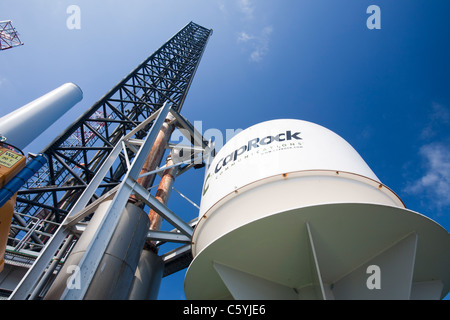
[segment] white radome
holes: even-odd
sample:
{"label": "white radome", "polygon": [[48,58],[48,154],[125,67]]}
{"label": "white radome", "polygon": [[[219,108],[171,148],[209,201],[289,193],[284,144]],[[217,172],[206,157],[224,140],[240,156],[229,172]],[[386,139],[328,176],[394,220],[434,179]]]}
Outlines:
{"label": "white radome", "polygon": [[[192,252],[194,259],[187,272],[185,282],[185,291],[187,299],[408,299],[413,298],[440,299],[449,291],[450,281],[450,238],[446,230],[428,218],[406,209],[400,198],[381,182],[353,147],[332,131],[311,122],[289,119],[281,119],[259,123],[237,134],[219,151],[206,169],[199,218],[192,240]],[[374,265],[379,267],[370,280],[367,267]],[[384,284],[381,288],[373,287],[367,283],[373,280]]]}

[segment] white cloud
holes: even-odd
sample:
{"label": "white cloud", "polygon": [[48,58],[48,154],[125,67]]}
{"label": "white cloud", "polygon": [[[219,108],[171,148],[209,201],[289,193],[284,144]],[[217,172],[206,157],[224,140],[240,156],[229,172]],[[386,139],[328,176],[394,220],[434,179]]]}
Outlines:
{"label": "white cloud", "polygon": [[258,36],[252,35],[245,32],[240,32],[237,39],[238,43],[248,43],[251,51],[250,56],[250,61],[254,62],[258,62],[262,61],[263,57],[268,53],[269,49],[270,36],[273,32],[273,26],[267,26],[263,28]]}
{"label": "white cloud", "polygon": [[421,139],[427,139],[434,138],[437,134],[441,125],[446,125],[450,124],[450,111],[442,105],[434,103],[432,107],[432,111],[429,117],[427,125],[424,128],[421,133]]}
{"label": "white cloud", "polygon": [[446,206],[450,206],[450,145],[443,143],[432,143],[423,146],[418,153],[424,161],[425,165],[425,171],[422,177],[421,177],[406,187],[404,191],[412,195],[421,195],[428,198],[432,201],[431,206],[441,209]]}
{"label": "white cloud", "polygon": [[[241,45],[245,50],[249,52],[249,60],[252,62],[260,62],[268,52],[271,35],[273,32],[273,28],[271,25],[267,25],[261,29],[261,25],[255,27],[256,19],[255,20],[256,2],[252,0],[235,0],[238,14],[242,15],[245,21],[247,31],[240,31],[237,35],[237,43]],[[225,9],[222,2],[219,2],[219,8],[223,13]]]}
{"label": "white cloud", "polygon": [[253,51],[250,55],[250,60],[254,62],[258,62],[262,60],[263,55],[263,51],[261,49],[257,49]]}
{"label": "white cloud", "polygon": [[239,10],[247,19],[252,19],[254,16],[254,7],[251,1],[249,0],[238,0],[237,2]]}
{"label": "white cloud", "polygon": [[224,14],[227,14],[228,13],[224,2],[222,0],[218,0],[217,3],[218,6],[220,11]]}
{"label": "white cloud", "polygon": [[4,77],[0,77],[0,87],[7,83],[9,81]]}
{"label": "white cloud", "polygon": [[445,207],[450,207],[450,136],[448,135],[450,127],[450,110],[443,106],[438,104],[433,104],[428,120],[424,128],[420,134],[420,138],[425,141],[418,153],[422,161],[423,166],[421,167],[423,174],[417,179],[409,183],[403,190],[408,194],[416,197],[429,207],[435,209],[439,212]]}
{"label": "white cloud", "polygon": [[240,32],[238,35],[238,37],[237,41],[240,42],[247,42],[255,38],[254,37],[254,36],[247,34],[249,33],[244,32]]}

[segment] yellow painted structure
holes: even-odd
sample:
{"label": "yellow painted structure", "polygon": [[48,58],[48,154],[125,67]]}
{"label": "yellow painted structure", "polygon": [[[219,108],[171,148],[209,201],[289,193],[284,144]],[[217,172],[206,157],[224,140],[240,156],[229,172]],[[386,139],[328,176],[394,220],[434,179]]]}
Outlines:
{"label": "yellow painted structure", "polygon": [[[2,188],[26,165],[26,157],[8,148],[3,147],[0,143],[0,188]],[[16,193],[11,199],[0,208],[0,273],[3,269],[4,263],[4,256],[8,238],[16,197]]]}

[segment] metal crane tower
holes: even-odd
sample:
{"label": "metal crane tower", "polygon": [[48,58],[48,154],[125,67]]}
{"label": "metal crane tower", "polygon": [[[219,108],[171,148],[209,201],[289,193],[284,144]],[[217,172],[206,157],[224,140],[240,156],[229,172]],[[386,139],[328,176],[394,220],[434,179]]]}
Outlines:
{"label": "metal crane tower", "polygon": [[0,21],[0,50],[4,50],[12,48],[18,46],[23,45],[23,43],[20,39],[18,35],[20,35],[18,33],[13,26],[11,20],[8,20],[4,21]]}
{"label": "metal crane tower", "polygon": [[[190,261],[188,247],[192,226],[184,222],[147,191],[154,181],[155,168],[147,168],[147,174],[143,174],[145,159],[158,139],[157,135],[169,119],[174,128],[182,128],[191,134],[190,141],[195,141],[207,149],[208,144],[180,113],[182,107],[212,30],[190,22],[133,70],[40,152],[47,157],[48,163],[28,181],[18,193],[6,255],[11,265],[22,266],[24,270],[17,277],[23,276],[9,299],[43,298],[40,289],[45,289],[45,281],[60,267],[57,263],[52,269],[51,262],[62,260],[64,253],[72,248],[89,223],[90,216],[101,203],[106,200],[119,201],[130,198],[149,207],[170,222],[179,232],[154,231],[153,237],[147,237],[147,241],[173,241],[187,245],[173,255],[175,263],[171,269],[169,258],[165,262],[164,276],[177,271]],[[142,180],[143,176],[150,177],[144,188],[137,183],[130,187],[130,181]],[[176,163],[182,173],[194,165],[187,163]],[[163,156],[161,152],[154,161],[158,167]],[[161,149],[168,148],[166,137]],[[66,298],[83,299],[83,296]],[[106,248],[94,248],[102,251]]]}

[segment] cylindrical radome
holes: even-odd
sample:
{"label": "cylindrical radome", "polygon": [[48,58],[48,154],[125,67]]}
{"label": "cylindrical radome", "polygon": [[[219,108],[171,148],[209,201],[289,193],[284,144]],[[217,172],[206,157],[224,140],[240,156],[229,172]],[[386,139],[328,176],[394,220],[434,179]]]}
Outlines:
{"label": "cylindrical radome", "polygon": [[[227,143],[208,164],[205,175],[199,218],[192,237],[192,260],[185,277],[186,299],[242,299],[246,300],[285,299],[440,299],[450,291],[450,238],[447,231],[429,218],[407,209],[395,193],[383,185],[359,154],[342,138],[326,128],[306,121],[283,119],[260,123],[240,132]],[[370,273],[374,266],[382,273],[380,286],[378,276]],[[370,283],[376,276],[377,290]]]}
{"label": "cylindrical radome", "polygon": [[194,255],[219,236],[234,228],[259,218],[282,210],[326,203],[342,203],[351,202],[374,203],[403,207],[403,203],[392,191],[385,187],[354,148],[340,136],[324,127],[307,121],[291,119],[278,119],[257,124],[241,132],[231,139],[217,154],[211,162],[205,174],[198,225],[194,234],[194,242],[193,251]]}
{"label": "cylindrical radome", "polygon": [[72,83],[66,83],[33,101],[18,109],[0,118],[0,135],[6,138],[6,142],[20,149],[24,148],[43,132],[77,103],[82,100],[83,94],[81,89],[76,85]]}

